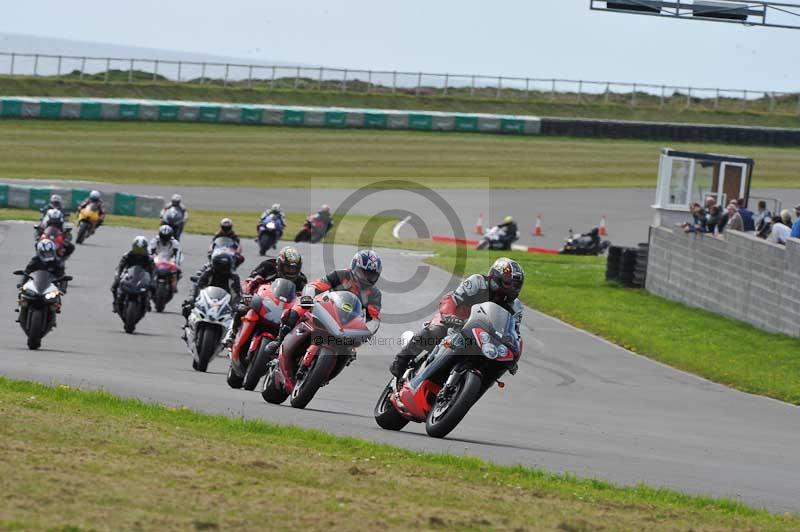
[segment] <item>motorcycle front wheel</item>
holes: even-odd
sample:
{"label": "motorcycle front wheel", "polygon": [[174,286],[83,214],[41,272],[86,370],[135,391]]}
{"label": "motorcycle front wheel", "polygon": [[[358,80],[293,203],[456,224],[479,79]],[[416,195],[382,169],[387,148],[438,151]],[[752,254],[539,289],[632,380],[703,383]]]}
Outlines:
{"label": "motorcycle front wheel", "polygon": [[259,347],[257,354],[248,366],[243,383],[243,389],[250,391],[255,390],[258,384],[258,383],[267,371],[270,358],[267,348],[270,342],[262,341]]}
{"label": "motorcycle front wheel", "polygon": [[30,350],[37,350],[41,345],[41,341],[46,329],[46,313],[44,309],[33,308],[29,310],[28,314],[27,345]]}
{"label": "motorcycle front wheel", "polygon": [[124,331],[129,334],[133,334],[140,318],[139,315],[138,301],[131,299],[127,299],[123,311]]}
{"label": "motorcycle front wheel", "polygon": [[206,372],[210,361],[214,355],[221,339],[222,331],[220,327],[216,326],[209,326],[203,322],[199,322],[197,326],[195,339],[196,343],[196,348],[199,360],[197,364],[196,370],[202,372]]}
{"label": "motorcycle front wheel", "polygon": [[284,386],[278,382],[275,376],[276,372],[280,371],[277,367],[276,363],[272,362],[268,368],[262,391],[262,397],[267,403],[274,404],[280,404],[284,402],[290,394],[285,391]]}
{"label": "motorcycle front wheel", "polygon": [[480,395],[482,382],[480,377],[471,371],[466,371],[455,385],[455,389],[444,396],[440,393],[426,419],[426,431],[429,436],[436,438],[443,438],[448,434],[458,425],[478,399]]}
{"label": "motorcycle front wheel", "polygon": [[409,420],[402,416],[396,409],[389,399],[394,390],[390,382],[385,388],[378,400],[374,409],[374,416],[377,424],[382,428],[386,430],[398,431],[402,429],[408,424]]}
{"label": "motorcycle front wheel", "polygon": [[296,381],[295,386],[292,392],[290,402],[292,407],[301,409],[306,407],[308,403],[312,400],[319,388],[324,384],[337,362],[336,354],[328,349],[321,348],[304,377]]}

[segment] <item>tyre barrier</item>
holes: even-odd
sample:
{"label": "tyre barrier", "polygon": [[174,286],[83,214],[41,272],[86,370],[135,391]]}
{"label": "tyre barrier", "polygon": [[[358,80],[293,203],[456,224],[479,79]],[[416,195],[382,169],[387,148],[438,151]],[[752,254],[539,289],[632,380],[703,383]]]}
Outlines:
{"label": "tyre barrier", "polygon": [[619,246],[610,246],[608,249],[606,272],[606,280],[611,281],[619,281],[620,271],[619,269],[623,248]]}
{"label": "tyre barrier", "polygon": [[[67,210],[74,211],[78,208],[79,204],[89,196],[91,190],[85,189],[69,189],[55,186],[41,187],[34,187],[11,184],[0,183],[0,207],[11,207],[20,209],[39,210],[49,204],[50,197],[54,194],[61,195]],[[155,218],[159,217],[165,201],[162,197],[148,196],[140,196],[119,192],[110,193],[101,191],[101,195],[106,211],[111,214],[138,217],[146,217]]]}
{"label": "tyre barrier", "polygon": [[635,288],[643,288],[645,284],[648,254],[649,250],[647,244],[641,244],[637,247],[630,247],[610,246],[608,250],[608,254],[605,277],[607,281],[618,282],[625,286]]}

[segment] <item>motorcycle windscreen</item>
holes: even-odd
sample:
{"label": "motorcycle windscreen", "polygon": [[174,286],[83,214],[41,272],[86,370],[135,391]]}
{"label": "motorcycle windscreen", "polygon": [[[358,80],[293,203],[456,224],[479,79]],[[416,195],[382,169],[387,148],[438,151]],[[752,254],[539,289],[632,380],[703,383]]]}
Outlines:
{"label": "motorcycle windscreen", "polygon": [[292,302],[296,297],[296,285],[290,280],[281,278],[272,282],[270,288],[272,293],[276,298],[284,303]]}
{"label": "motorcycle windscreen", "polygon": [[358,297],[349,292],[340,291],[326,293],[317,299],[313,312],[313,315],[319,326],[337,335],[344,333],[344,326],[356,318],[361,318],[363,311],[361,303]]}
{"label": "motorcycle windscreen", "polygon": [[173,257],[171,251],[163,250],[158,255],[155,261],[156,264],[165,263],[169,263],[173,262]]}
{"label": "motorcycle windscreen", "polygon": [[228,237],[216,237],[213,242],[213,248],[216,249],[235,248],[236,244],[234,240]]}
{"label": "motorcycle windscreen", "polygon": [[183,218],[183,216],[179,210],[175,207],[171,207],[164,213],[164,219],[168,224],[172,225],[177,224],[181,222]]}
{"label": "motorcycle windscreen", "polygon": [[52,275],[47,270],[40,270],[30,273],[30,279],[24,288],[32,291],[38,294],[43,294],[47,291],[51,284],[53,279]]}
{"label": "motorcycle windscreen", "polygon": [[516,332],[516,323],[512,314],[498,304],[491,302],[485,302],[485,303],[474,305],[471,310],[470,317],[464,325],[464,330],[470,330],[475,328],[479,328],[485,331],[497,340],[500,340],[515,352],[519,352],[519,343]]}
{"label": "motorcycle windscreen", "polygon": [[133,292],[134,291],[143,291],[149,288],[150,282],[150,274],[142,267],[137,265],[129,268],[123,274],[121,285],[125,290]]}

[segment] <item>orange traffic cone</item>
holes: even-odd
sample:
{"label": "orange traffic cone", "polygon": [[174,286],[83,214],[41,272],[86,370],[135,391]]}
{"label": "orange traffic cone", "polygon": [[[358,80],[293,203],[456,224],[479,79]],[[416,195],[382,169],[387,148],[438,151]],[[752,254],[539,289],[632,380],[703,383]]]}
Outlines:
{"label": "orange traffic cone", "polygon": [[532,231],[533,236],[539,237],[543,236],[543,232],[541,222],[542,216],[540,213],[537,217],[537,218],[535,226]]}
{"label": "orange traffic cone", "polygon": [[602,215],[601,219],[601,223],[599,227],[598,234],[601,236],[608,236],[608,233],[606,225],[606,215]]}
{"label": "orange traffic cone", "polygon": [[474,231],[476,235],[482,235],[484,234],[483,227],[483,216],[481,212],[476,223]]}

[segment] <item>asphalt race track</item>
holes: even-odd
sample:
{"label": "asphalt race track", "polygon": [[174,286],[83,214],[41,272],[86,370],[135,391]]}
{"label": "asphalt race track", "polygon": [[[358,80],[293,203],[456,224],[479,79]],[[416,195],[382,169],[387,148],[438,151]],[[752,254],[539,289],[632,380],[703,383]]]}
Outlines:
{"label": "asphalt race track", "polygon": [[[383,345],[362,348],[356,363],[320,392],[306,411],[266,404],[257,393],[230,389],[225,382],[226,359],[216,359],[207,374],[195,373],[178,331],[183,320],[177,311],[188,287],[187,275],[181,283],[182,294],[171,302],[165,315],[147,314],[134,335],[125,335],[120,319],[112,313],[109,287],[116,262],[137,232],[104,227],[75,252],[67,270],[75,278],[65,299],[58,328],[45,338],[41,351],[29,352],[14,314],[16,278],[10,272],[23,266],[33,253],[31,224],[0,223],[0,336],[0,373],[10,377],[108,390],[114,393],[212,412],[304,426],[391,443],[412,449],[479,456],[499,463],[522,464],[630,484],[640,482],[679,489],[686,492],[729,496],[776,511],[800,511],[800,412],[796,407],[761,397],[740,393],[647,360],[529,309],[524,320],[526,349],[518,376],[506,378],[506,390],[494,389],[479,403],[447,440],[428,439],[421,425],[411,425],[399,434],[380,430],[371,416],[374,403],[388,378],[387,368],[395,348],[392,343],[407,326],[386,323],[378,334]],[[384,309],[391,314],[411,310],[434,299],[450,278],[444,271],[432,269],[419,287],[409,293],[384,293]],[[396,250],[382,250],[385,280],[400,282],[419,266],[420,255]],[[185,235],[186,274],[200,265],[207,247],[207,237]],[[322,274],[322,246],[301,248],[309,277]],[[337,246],[337,264],[344,265],[354,248]],[[253,242],[246,243],[247,272],[256,259]]]}

